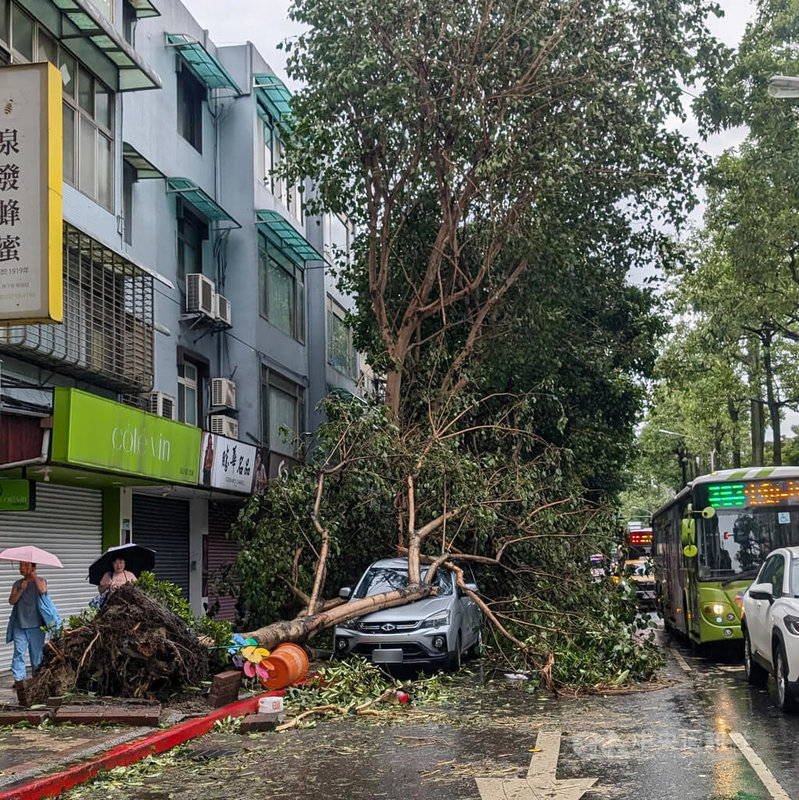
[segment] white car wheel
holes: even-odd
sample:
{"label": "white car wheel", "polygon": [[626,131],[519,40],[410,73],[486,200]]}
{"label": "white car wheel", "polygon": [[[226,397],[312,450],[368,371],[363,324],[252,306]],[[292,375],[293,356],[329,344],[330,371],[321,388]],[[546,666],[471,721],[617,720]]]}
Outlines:
{"label": "white car wheel", "polygon": [[779,643],[776,647],[775,658],[775,677],[777,688],[777,697],[778,705],[784,712],[792,712],[797,710],[797,700],[788,683],[788,666],[783,646]]}
{"label": "white car wheel", "polygon": [[746,676],[749,683],[753,685],[764,685],[768,677],[768,672],[753,660],[751,643],[748,631],[744,630],[744,664]]}

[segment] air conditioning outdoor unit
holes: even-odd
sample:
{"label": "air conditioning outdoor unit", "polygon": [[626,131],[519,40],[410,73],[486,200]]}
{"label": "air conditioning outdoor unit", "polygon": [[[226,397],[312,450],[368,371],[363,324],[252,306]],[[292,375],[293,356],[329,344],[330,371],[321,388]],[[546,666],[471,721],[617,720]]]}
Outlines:
{"label": "air conditioning outdoor unit", "polygon": [[226,415],[220,414],[210,415],[210,429],[211,433],[234,439],[238,439],[238,421]]}
{"label": "air conditioning outdoor unit", "polygon": [[231,318],[231,306],[229,300],[220,294],[214,294],[214,317],[216,321],[221,322],[228,325],[232,325]]}
{"label": "air conditioning outdoor unit", "polygon": [[148,412],[170,419],[174,419],[175,398],[162,392],[155,391],[150,393],[145,396],[145,407]]}
{"label": "air conditioning outdoor unit", "polygon": [[234,381],[226,378],[211,378],[211,405],[217,407],[225,407],[232,409],[236,409],[236,385]]}
{"label": "air conditioning outdoor unit", "polygon": [[199,312],[213,318],[214,316],[214,304],[215,286],[214,282],[201,273],[191,273],[186,275],[186,311],[195,313]]}

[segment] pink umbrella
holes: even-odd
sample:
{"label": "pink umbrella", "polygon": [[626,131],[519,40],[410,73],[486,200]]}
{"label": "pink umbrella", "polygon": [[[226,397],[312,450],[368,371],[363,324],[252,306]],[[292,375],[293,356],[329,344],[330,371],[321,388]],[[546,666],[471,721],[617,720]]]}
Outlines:
{"label": "pink umbrella", "polygon": [[0,552],[0,560],[21,561],[44,565],[59,567],[63,567],[63,564],[57,556],[49,552],[38,547],[37,546],[24,546],[8,548]]}

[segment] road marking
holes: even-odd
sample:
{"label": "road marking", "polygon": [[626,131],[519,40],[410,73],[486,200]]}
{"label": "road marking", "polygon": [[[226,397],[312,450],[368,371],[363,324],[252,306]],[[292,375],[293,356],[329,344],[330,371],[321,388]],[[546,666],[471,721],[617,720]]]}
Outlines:
{"label": "road marking", "polygon": [[557,800],[579,800],[596,782],[598,778],[584,778],[560,780],[555,778],[559,753],[561,733],[553,731],[540,731],[537,737],[536,747],[538,751],[531,758],[526,779],[475,778],[482,800],[545,800],[545,798],[557,798]]}
{"label": "road marking", "polygon": [[672,647],[671,650],[679,664],[682,669],[687,672],[691,672],[691,667],[686,661],[678,650]]}
{"label": "road marking", "polygon": [[737,732],[732,731],[728,733],[732,740],[747,760],[771,796],[776,800],[792,800],[777,781],[771,772],[760,757],[749,744],[743,735]]}

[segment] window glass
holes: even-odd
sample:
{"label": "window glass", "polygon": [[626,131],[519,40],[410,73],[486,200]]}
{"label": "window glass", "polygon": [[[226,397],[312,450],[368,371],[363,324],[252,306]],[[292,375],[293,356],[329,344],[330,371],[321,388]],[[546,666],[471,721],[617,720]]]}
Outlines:
{"label": "window glass", "polygon": [[11,10],[11,20],[12,28],[11,35],[13,48],[28,61],[33,61],[33,38],[34,26],[32,18],[27,15],[14,3]]}
{"label": "window glass", "polygon": [[90,121],[81,116],[80,120],[79,143],[79,188],[91,196],[95,195],[95,156],[96,150],[95,133],[96,129]]}
{"label": "window glass", "polygon": [[9,22],[8,18],[9,12],[9,4],[8,0],[0,0],[0,40],[7,44],[10,44],[9,31]]}
{"label": "window glass", "polygon": [[63,106],[63,177],[67,182],[75,184],[75,113],[72,108],[65,103]]}
{"label": "window glass", "polygon": [[113,109],[110,92],[98,82],[95,85],[95,118],[99,124],[110,130],[113,128]]}
{"label": "window glass", "polygon": [[122,199],[123,205],[124,239],[126,243],[132,244],[133,224],[133,187],[136,177],[136,169],[126,161],[123,164],[123,195]]}
{"label": "window glass", "polygon": [[177,76],[177,125],[179,134],[197,150],[202,153],[202,103],[205,98],[205,89],[184,64]]}
{"label": "window glass", "polygon": [[178,420],[197,427],[199,418],[198,367],[187,361],[178,366]]}
{"label": "window glass", "polygon": [[75,59],[62,49],[59,58],[59,68],[62,78],[62,86],[64,95],[74,99],[75,93],[77,68]]}
{"label": "window glass", "polygon": [[46,61],[56,65],[58,64],[58,47],[56,42],[49,36],[40,27],[38,31],[38,61]]}
{"label": "window glass", "polygon": [[[293,455],[295,451],[295,443],[291,440],[296,434],[296,399],[271,385],[269,391],[269,446],[272,451]],[[285,441],[282,428],[289,429],[289,441]]]}
{"label": "window glass", "polygon": [[289,336],[294,336],[293,325],[294,314],[292,309],[294,297],[293,277],[271,258],[269,262],[268,285],[268,299],[267,314],[269,321]]}
{"label": "window glass", "polygon": [[111,195],[113,162],[112,157],[112,142],[102,134],[98,133],[97,138],[98,151],[97,158],[97,200],[99,204],[108,209],[112,209],[112,203],[113,199]]}
{"label": "window glass", "polygon": [[78,79],[78,103],[81,109],[91,116],[93,115],[94,111],[93,81],[91,75],[83,68],[79,66]]}
{"label": "window glass", "polygon": [[181,279],[188,273],[202,273],[202,243],[207,234],[207,225],[183,206],[182,217],[178,222],[178,272]]}

